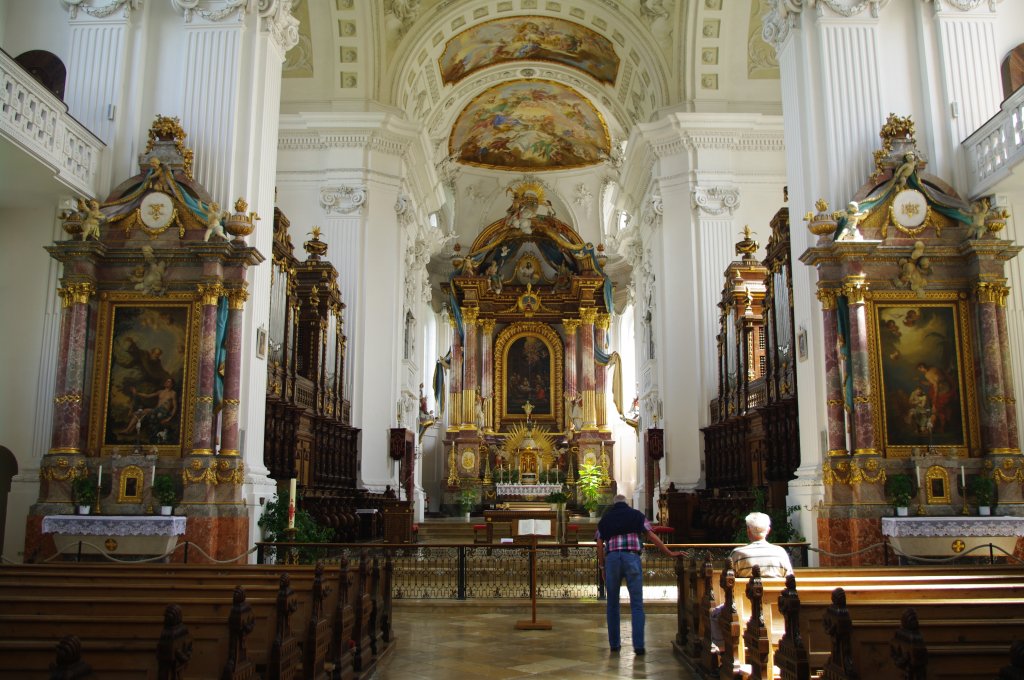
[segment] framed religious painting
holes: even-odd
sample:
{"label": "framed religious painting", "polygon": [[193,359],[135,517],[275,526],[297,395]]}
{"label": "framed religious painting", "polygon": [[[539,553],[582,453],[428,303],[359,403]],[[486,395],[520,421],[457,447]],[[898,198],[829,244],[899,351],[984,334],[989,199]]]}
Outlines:
{"label": "framed religious painting", "polygon": [[969,336],[969,306],[954,294],[931,296],[925,300],[908,299],[901,293],[889,303],[884,293],[875,293],[870,304],[871,319],[869,325],[875,388],[873,392],[875,421],[888,457],[904,457],[931,451],[951,455],[964,455],[978,444],[978,425],[973,367],[974,363]]}
{"label": "framed religious painting", "polygon": [[494,360],[495,408],[495,430],[499,430],[502,423],[525,422],[529,412],[529,419],[534,422],[561,426],[563,415],[562,392],[563,358],[562,339],[549,325],[539,322],[516,322],[502,331],[495,342]]}
{"label": "framed religious painting", "polygon": [[180,455],[184,447],[191,447],[193,411],[190,396],[195,393],[201,315],[199,305],[192,295],[183,293],[142,300],[135,294],[106,293],[101,296],[97,330],[90,435],[92,446],[105,454],[142,447],[148,452],[155,450],[162,455]]}

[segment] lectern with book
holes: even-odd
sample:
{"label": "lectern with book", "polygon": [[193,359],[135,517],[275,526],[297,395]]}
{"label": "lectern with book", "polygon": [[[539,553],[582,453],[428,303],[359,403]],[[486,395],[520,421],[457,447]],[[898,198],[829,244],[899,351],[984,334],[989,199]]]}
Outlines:
{"label": "lectern with book", "polygon": [[515,628],[521,630],[552,630],[552,623],[548,621],[538,621],[536,609],[537,569],[537,552],[538,536],[552,536],[551,520],[545,519],[519,519],[516,532],[520,541],[528,542],[530,549],[530,590],[532,613],[532,620],[523,620],[516,622]]}

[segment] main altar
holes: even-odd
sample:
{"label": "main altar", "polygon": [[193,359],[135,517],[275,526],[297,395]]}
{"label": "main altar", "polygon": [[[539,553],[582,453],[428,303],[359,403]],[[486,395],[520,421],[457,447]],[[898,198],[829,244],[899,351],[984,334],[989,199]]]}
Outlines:
{"label": "main altar", "polygon": [[[449,500],[468,493],[484,506],[519,500],[540,500],[564,487],[573,492],[581,468],[599,469],[605,497],[614,491],[614,443],[607,419],[606,396],[610,372],[619,357],[607,347],[612,308],[611,282],[604,270],[603,246],[584,242],[572,227],[555,216],[540,182],[524,180],[509,189],[514,198],[504,217],[484,227],[467,251],[455,244],[450,277],[442,286],[453,336],[450,354],[441,361],[447,369],[435,383],[435,394],[448,413],[446,437]],[[617,408],[621,411],[621,388],[613,388]]]}

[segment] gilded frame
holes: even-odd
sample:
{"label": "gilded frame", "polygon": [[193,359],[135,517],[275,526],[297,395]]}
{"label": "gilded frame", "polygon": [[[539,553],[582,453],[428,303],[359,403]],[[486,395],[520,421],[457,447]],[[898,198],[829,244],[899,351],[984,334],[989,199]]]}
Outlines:
{"label": "gilded frame", "polygon": [[943,467],[939,465],[931,465],[926,471],[925,478],[926,504],[951,504],[951,498],[948,471]]}
{"label": "gilded frame", "polygon": [[550,358],[549,379],[551,410],[550,414],[533,414],[530,419],[534,422],[550,424],[557,428],[563,423],[563,377],[564,365],[562,341],[561,336],[547,324],[540,322],[527,321],[513,323],[501,331],[496,340],[494,351],[494,383],[495,387],[494,406],[494,431],[500,431],[502,422],[525,422],[527,418],[525,413],[508,413],[507,408],[508,402],[509,352],[517,341],[527,338],[534,338],[542,342],[547,349]]}
{"label": "gilded frame", "polygon": [[[113,382],[120,367],[115,367],[115,343],[125,338],[118,334],[117,323],[119,313],[133,313],[140,316],[149,312],[169,317],[176,339],[174,370],[170,371],[177,394],[178,412],[174,421],[177,429],[177,441],[171,445],[149,440],[140,443],[147,451],[166,456],[180,456],[192,447],[194,411],[191,407],[198,377],[199,352],[202,315],[201,299],[197,293],[174,292],[159,296],[141,296],[134,292],[108,291],[100,294],[99,301],[91,393],[89,447],[103,455],[112,455],[117,451],[132,448],[141,442],[130,437],[122,441],[114,441],[116,432],[108,430],[113,423],[111,416],[112,401],[123,400],[124,394],[115,395]],[[163,338],[165,347],[170,338]]]}
{"label": "gilded frame", "polygon": [[130,465],[122,468],[119,474],[118,492],[117,503],[142,503],[142,493],[144,486],[144,478],[142,469],[138,466],[134,465]]}
{"label": "gilded frame", "polygon": [[[975,364],[971,339],[971,306],[961,293],[955,291],[929,293],[921,299],[902,291],[873,291],[866,300],[868,341],[872,382],[870,400],[877,441],[881,443],[887,458],[905,458],[924,451],[962,457],[967,457],[980,446],[980,433],[976,387],[973,377]],[[934,334],[923,326],[917,329],[906,325],[906,313],[914,309],[919,317],[922,310],[927,310],[932,318],[946,318],[951,326],[951,338],[944,338],[946,352],[955,352],[955,376],[949,371],[948,381],[956,383],[956,417],[959,422],[958,431],[941,436],[925,434],[925,428],[918,428],[919,436],[911,437],[901,429],[910,424],[911,413],[902,414],[901,401],[910,399],[899,390],[907,381],[897,379],[895,362],[903,362],[902,371],[906,377],[908,364],[912,367],[921,362],[932,365],[921,357],[922,350],[912,345],[913,354],[906,352],[906,348],[892,346],[892,320],[903,314],[904,321],[895,328],[902,345],[904,331],[911,330],[907,335],[933,335],[931,342],[935,343]],[[917,369],[923,376],[927,374]]]}

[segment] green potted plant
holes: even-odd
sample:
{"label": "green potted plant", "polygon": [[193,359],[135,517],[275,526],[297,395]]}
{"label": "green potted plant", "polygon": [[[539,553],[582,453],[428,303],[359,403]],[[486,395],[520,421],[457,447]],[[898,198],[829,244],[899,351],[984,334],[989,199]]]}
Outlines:
{"label": "green potted plant", "polygon": [[168,475],[157,475],[153,481],[152,492],[153,497],[160,505],[162,515],[171,515],[177,496],[172,478]]}
{"label": "green potted plant", "polygon": [[908,514],[907,507],[910,500],[913,496],[913,486],[909,476],[901,473],[888,475],[885,486],[886,490],[896,509],[897,516],[905,516]]}
{"label": "green potted plant", "polygon": [[78,507],[78,514],[89,514],[91,506],[95,501],[97,496],[96,491],[96,486],[89,477],[76,477],[72,482],[71,488],[74,501]]}
{"label": "green potted plant", "polygon": [[994,499],[995,491],[995,486],[993,481],[990,477],[977,476],[972,478],[969,487],[970,491],[974,496],[978,505],[978,515],[991,515],[991,506]]}
{"label": "green potted plant", "polygon": [[588,463],[584,463],[579,467],[578,485],[582,506],[594,517],[601,501],[601,489],[603,478],[603,471],[600,466]]}
{"label": "green potted plant", "polygon": [[469,519],[471,511],[476,504],[476,493],[474,489],[466,487],[459,492],[458,502],[465,519]]}

